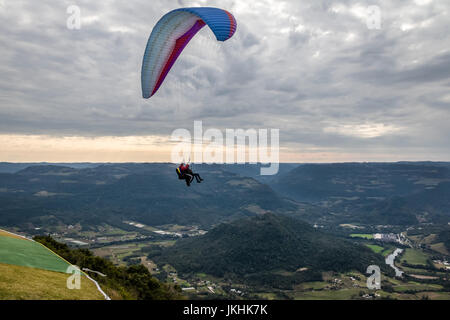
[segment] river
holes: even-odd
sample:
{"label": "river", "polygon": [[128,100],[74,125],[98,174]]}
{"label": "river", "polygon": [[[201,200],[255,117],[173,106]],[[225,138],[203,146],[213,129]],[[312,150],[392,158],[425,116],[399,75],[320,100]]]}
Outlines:
{"label": "river", "polygon": [[403,273],[400,269],[395,266],[394,262],[396,257],[403,252],[403,249],[401,249],[397,248],[395,251],[386,258],[385,263],[391,266],[395,271],[397,277],[402,277]]}

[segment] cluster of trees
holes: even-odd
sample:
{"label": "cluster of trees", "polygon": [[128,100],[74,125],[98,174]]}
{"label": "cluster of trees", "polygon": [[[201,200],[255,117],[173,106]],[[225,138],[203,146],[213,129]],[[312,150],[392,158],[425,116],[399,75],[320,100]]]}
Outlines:
{"label": "cluster of trees", "polygon": [[446,230],[444,231],[443,231],[439,234],[438,238],[441,243],[442,241],[449,252],[450,250],[450,230]]}
{"label": "cluster of trees", "polygon": [[106,278],[95,274],[89,275],[95,279],[110,296],[121,299],[154,300],[181,299],[182,295],[180,294],[179,289],[160,282],[152,276],[146,267],[140,264],[133,265],[126,267],[117,267],[109,260],[93,255],[92,252],[86,249],[71,249],[66,244],[60,243],[49,236],[37,236],[33,239],[41,243],[74,265],[76,265],[81,269],[86,268],[97,271],[106,275]]}

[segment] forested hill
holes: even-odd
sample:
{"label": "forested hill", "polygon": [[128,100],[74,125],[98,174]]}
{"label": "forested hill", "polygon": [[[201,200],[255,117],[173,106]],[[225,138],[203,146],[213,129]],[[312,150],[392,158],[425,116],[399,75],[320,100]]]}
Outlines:
{"label": "forested hill", "polygon": [[220,277],[227,276],[236,276],[241,280],[247,280],[263,282],[274,275],[286,272],[291,273],[296,280],[316,280],[320,275],[320,271],[340,271],[357,270],[364,272],[368,265],[375,264],[380,266],[384,264],[383,258],[375,254],[369,249],[345,240],[318,231],[306,223],[280,215],[267,214],[219,225],[204,236],[180,240],[173,247],[151,253],[150,257],[161,264],[167,263],[173,265],[180,273],[192,273],[201,272]]}
{"label": "forested hill", "polygon": [[435,187],[413,194],[406,196],[399,196],[380,201],[372,205],[367,205],[358,210],[366,223],[407,225],[405,224],[413,225],[419,223],[427,223],[431,222],[439,224],[447,224],[450,220],[450,182],[442,182]]}

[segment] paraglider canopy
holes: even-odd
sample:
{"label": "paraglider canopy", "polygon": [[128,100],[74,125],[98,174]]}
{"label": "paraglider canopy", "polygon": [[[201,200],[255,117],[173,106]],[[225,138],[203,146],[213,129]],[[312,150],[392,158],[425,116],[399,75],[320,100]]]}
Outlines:
{"label": "paraglider canopy", "polygon": [[141,81],[143,98],[149,98],[156,93],[164,81],[168,73],[183,50],[194,36],[206,25],[211,29],[218,41],[225,41],[231,38],[234,34],[236,30],[237,24],[233,15],[227,11],[219,8],[203,7],[197,7],[193,8],[182,8],[171,11],[162,17],[154,27],[147,43],[143,59],[141,74]]}

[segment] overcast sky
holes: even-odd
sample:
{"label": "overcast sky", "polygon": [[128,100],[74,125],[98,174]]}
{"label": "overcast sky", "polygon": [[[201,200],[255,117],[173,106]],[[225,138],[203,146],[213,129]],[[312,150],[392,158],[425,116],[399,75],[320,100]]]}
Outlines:
{"label": "overcast sky", "polygon": [[[202,120],[205,128],[280,128],[281,161],[310,162],[426,160],[450,160],[450,2],[441,0],[331,1],[266,0],[182,1],[135,0],[123,1],[0,0],[0,161],[169,161],[170,147],[167,140],[174,129],[181,128],[192,130],[194,120]],[[235,15],[238,25],[237,32],[228,42],[218,43],[207,26],[196,36],[182,54],[156,95],[147,101],[141,98],[140,73],[143,52],[153,26],[168,11],[181,7],[206,6],[222,7]],[[81,30],[67,29],[67,7],[77,5],[81,10]],[[381,13],[381,29],[367,28],[370,5],[379,6]]]}

